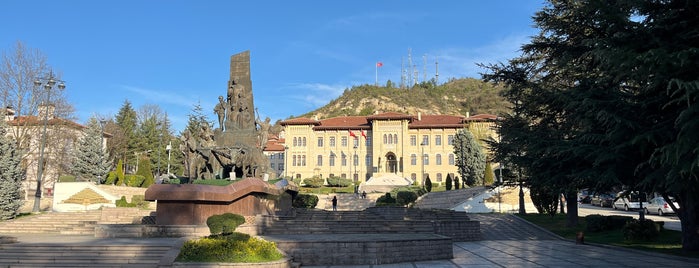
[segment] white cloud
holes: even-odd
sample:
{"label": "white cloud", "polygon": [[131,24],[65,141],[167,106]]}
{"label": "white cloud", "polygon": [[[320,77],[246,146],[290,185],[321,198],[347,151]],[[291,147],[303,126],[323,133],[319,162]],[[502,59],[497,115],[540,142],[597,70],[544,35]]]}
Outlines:
{"label": "white cloud", "polygon": [[340,84],[340,83],[332,85],[328,84],[316,83],[301,83],[297,84],[292,84],[287,87],[293,89],[298,89],[299,94],[295,94],[290,97],[295,98],[306,103],[310,106],[314,108],[319,107],[328,103],[342,94],[344,90],[350,87],[346,84]]}

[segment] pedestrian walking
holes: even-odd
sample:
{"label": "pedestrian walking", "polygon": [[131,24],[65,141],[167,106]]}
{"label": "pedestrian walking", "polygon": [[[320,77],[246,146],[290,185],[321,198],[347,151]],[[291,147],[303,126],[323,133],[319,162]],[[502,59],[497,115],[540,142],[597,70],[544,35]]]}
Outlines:
{"label": "pedestrian walking", "polygon": [[336,196],[334,196],[332,200],[332,203],[333,211],[337,211],[337,203],[338,201]]}

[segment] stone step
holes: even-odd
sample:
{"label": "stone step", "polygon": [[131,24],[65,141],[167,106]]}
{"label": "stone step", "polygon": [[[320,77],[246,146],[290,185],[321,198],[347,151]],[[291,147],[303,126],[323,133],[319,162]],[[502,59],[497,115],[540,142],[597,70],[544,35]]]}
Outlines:
{"label": "stone step", "polygon": [[122,267],[126,266],[131,267],[156,267],[160,260],[171,248],[170,246],[146,245],[70,245],[57,247],[55,244],[40,244],[8,244],[0,245],[0,266],[17,267]]}

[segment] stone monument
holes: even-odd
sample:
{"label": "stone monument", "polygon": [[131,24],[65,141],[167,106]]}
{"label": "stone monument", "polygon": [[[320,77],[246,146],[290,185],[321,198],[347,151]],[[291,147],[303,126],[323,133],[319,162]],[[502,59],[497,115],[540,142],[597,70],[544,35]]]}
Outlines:
{"label": "stone monument", "polygon": [[269,117],[261,121],[254,106],[250,73],[250,54],[248,50],[231,56],[230,65],[230,76],[227,86],[227,95],[218,97],[219,102],[214,108],[214,112],[217,116],[218,127],[213,130],[204,127],[195,134],[186,130],[183,136],[185,160],[190,179],[199,179],[260,177],[269,172],[269,160],[263,155],[263,149],[266,144],[270,123]]}
{"label": "stone monument", "polygon": [[218,96],[218,103],[213,109],[217,116],[218,127],[211,129],[205,123],[198,129],[184,131],[182,136],[183,142],[180,148],[184,155],[186,168],[190,182],[196,179],[242,179],[227,186],[220,186],[196,184],[152,184],[145,193],[145,199],[149,201],[157,201],[156,220],[157,225],[204,225],[209,216],[231,212],[246,216],[277,214],[283,214],[291,210],[291,199],[299,191],[296,186],[284,181],[271,185],[261,179],[269,170],[269,159],[262,153],[266,144],[270,119],[261,120],[254,107],[250,74],[250,55],[247,51],[231,56],[230,74],[226,96]]}

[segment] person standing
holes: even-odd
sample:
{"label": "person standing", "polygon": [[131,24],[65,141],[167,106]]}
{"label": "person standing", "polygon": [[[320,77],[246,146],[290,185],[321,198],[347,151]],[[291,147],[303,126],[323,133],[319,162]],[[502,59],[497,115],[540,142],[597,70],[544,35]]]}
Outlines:
{"label": "person standing", "polygon": [[334,196],[332,200],[332,203],[333,211],[337,211],[337,203],[338,201],[336,196]]}

